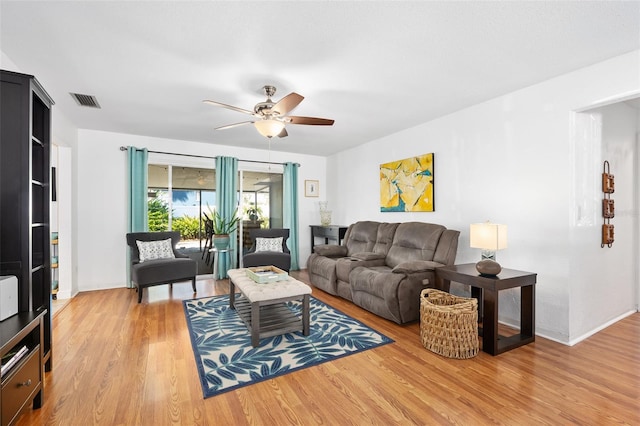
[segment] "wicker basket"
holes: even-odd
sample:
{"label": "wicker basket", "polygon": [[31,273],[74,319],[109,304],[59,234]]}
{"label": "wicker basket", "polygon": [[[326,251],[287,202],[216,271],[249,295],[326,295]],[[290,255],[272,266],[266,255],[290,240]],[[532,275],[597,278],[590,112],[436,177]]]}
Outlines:
{"label": "wicker basket", "polygon": [[463,298],[435,289],[426,289],[421,292],[420,327],[420,335],[424,347],[440,355],[451,358],[462,359],[472,358],[477,355],[479,347],[478,336],[478,323],[477,300],[473,298]]}

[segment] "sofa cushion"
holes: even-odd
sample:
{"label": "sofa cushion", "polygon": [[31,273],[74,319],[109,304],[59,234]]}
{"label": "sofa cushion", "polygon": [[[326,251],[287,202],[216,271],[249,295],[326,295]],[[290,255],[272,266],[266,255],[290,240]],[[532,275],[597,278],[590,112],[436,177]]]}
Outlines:
{"label": "sofa cushion", "polygon": [[352,271],[349,278],[352,292],[352,301],[357,305],[378,315],[401,324],[419,319],[420,293],[430,282],[435,282],[435,275],[434,271],[417,272],[412,274],[392,273],[390,269],[358,267]]}
{"label": "sofa cushion", "polygon": [[361,253],[355,253],[350,256],[350,257],[354,259],[368,261],[366,260],[371,260],[384,259],[385,255],[381,253],[365,252]]}
{"label": "sofa cushion", "polygon": [[434,269],[440,266],[445,266],[444,264],[432,261],[407,261],[399,264],[392,269],[392,273],[408,274],[420,272],[434,271]]}
{"label": "sofa cushion", "polygon": [[176,258],[173,251],[171,238],[168,239],[151,241],[143,241],[137,240],[136,243],[139,253],[139,260],[141,263],[150,260]]}
{"label": "sofa cushion", "polygon": [[274,266],[285,271],[289,272],[291,265],[291,257],[289,253],[270,251],[268,252],[264,251],[262,252],[258,252],[248,253],[243,256],[243,267]]}
{"label": "sofa cushion", "polygon": [[283,237],[269,238],[256,237],[255,242],[255,252],[262,252],[266,251],[277,252],[282,252],[282,243]]}
{"label": "sofa cushion", "polygon": [[330,257],[345,257],[347,254],[347,247],[343,246],[335,245],[319,245],[313,247],[314,253],[321,256]]}
{"label": "sofa cushion", "polygon": [[351,257],[336,259],[336,277],[338,281],[349,282],[349,277],[352,269],[362,266],[368,268],[372,268],[380,266],[384,266],[384,256],[373,253],[363,254],[363,258]]}
{"label": "sofa cushion", "polygon": [[180,258],[170,259],[166,258],[162,259],[149,260],[132,266],[132,279],[140,286],[145,286],[160,283],[166,283],[173,282],[179,279],[186,281],[197,275],[197,262],[188,258]]}

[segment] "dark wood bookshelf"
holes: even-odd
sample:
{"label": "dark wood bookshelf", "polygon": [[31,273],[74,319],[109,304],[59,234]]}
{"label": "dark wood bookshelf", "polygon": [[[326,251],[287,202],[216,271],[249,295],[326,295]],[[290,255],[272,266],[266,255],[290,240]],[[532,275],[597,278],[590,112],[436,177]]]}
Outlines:
{"label": "dark wood bookshelf", "polygon": [[[51,280],[50,207],[51,198],[50,177],[51,109],[53,101],[33,75],[0,70],[0,172],[0,274],[17,276],[18,282],[18,314],[0,322],[3,350],[7,341],[14,342],[26,328],[37,327],[40,337],[37,341],[38,351],[29,345],[29,354],[18,362],[19,369],[11,368],[9,376],[3,376],[2,411],[2,425],[6,424],[6,413],[16,408],[12,405],[7,408],[5,399],[16,401],[31,397],[31,385],[24,384],[36,381],[30,377],[33,363],[40,363],[39,371],[50,371],[52,367],[51,348],[52,341],[51,310]],[[38,390],[33,406],[39,406],[42,393]],[[7,384],[5,380],[18,380],[13,384]],[[18,338],[16,345],[21,344]],[[40,373],[39,382],[43,379]]]}

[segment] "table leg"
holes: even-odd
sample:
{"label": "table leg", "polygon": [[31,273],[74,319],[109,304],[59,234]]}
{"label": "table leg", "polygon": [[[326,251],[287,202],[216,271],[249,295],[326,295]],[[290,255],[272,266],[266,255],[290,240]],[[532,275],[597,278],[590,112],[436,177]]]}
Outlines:
{"label": "table leg", "polygon": [[251,303],[251,340],[253,348],[259,346],[260,322],[260,306],[258,302],[253,302],[255,303]]}
{"label": "table leg", "polygon": [[310,296],[307,294],[303,296],[303,308],[302,312],[303,330],[303,335],[307,337],[310,333]]}
{"label": "table leg", "polygon": [[217,281],[218,277],[218,252],[216,251],[217,252],[213,252],[213,273],[214,283]]}
{"label": "table leg", "polygon": [[483,325],[482,329],[483,333],[483,351],[495,356],[498,352],[498,292],[488,291],[483,291]]}
{"label": "table leg", "polygon": [[483,317],[483,292],[482,288],[478,287],[473,287],[472,285],[471,290],[471,296],[476,299],[477,299],[478,315],[478,321],[482,323]]}
{"label": "table leg", "polygon": [[520,333],[524,336],[531,337],[535,337],[535,290],[533,285],[521,287],[521,314]]}
{"label": "table leg", "polygon": [[451,281],[447,279],[443,279],[439,278],[436,273],[436,276],[435,281],[436,279],[435,288],[437,289],[445,292],[449,292],[450,290],[450,285]]}
{"label": "table leg", "polygon": [[231,279],[229,279],[229,286],[230,292],[229,296],[230,306],[231,309],[235,309],[235,285]]}

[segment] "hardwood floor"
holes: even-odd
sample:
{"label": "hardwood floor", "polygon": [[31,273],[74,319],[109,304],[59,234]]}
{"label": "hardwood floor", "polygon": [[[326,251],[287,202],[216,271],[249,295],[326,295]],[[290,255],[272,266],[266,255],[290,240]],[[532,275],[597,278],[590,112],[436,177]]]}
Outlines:
{"label": "hardwood floor", "polygon": [[[54,317],[53,371],[46,374],[44,403],[41,409],[25,411],[17,425],[165,425],[170,424],[199,425],[380,424],[450,424],[471,425],[582,424],[587,425],[640,424],[640,313],[634,314],[571,348],[539,337],[534,343],[494,357],[482,352],[470,360],[451,360],[431,353],[420,344],[419,323],[399,326],[367,312],[346,301],[313,289],[314,296],[394,339],[395,343],[319,365],[203,400],[181,300],[194,298],[189,282],[168,286],[151,287],[144,295],[142,304],[137,304],[135,290],[119,289],[81,293]],[[208,281],[197,282],[197,297],[228,293],[228,283]],[[306,272],[292,273],[307,282]]]}

